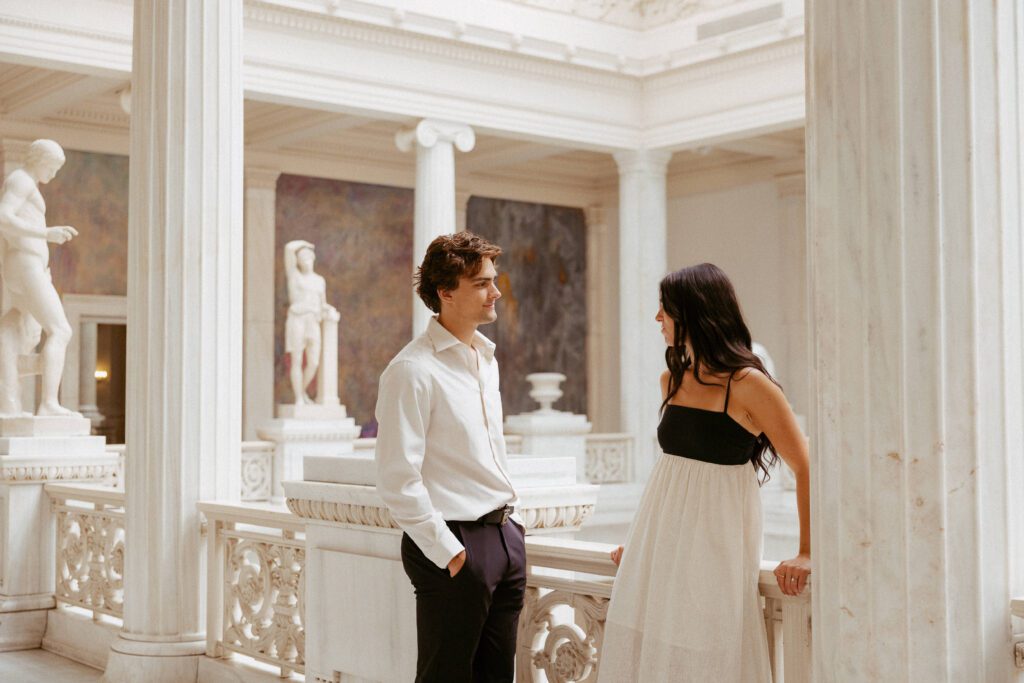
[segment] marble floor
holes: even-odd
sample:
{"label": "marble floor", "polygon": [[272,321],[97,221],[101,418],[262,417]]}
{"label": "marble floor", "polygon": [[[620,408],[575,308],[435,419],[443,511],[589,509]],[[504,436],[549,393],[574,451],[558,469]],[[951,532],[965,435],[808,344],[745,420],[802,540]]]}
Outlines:
{"label": "marble floor", "polygon": [[101,680],[102,672],[40,649],[9,652],[0,652],[0,681],[15,683],[88,683]]}

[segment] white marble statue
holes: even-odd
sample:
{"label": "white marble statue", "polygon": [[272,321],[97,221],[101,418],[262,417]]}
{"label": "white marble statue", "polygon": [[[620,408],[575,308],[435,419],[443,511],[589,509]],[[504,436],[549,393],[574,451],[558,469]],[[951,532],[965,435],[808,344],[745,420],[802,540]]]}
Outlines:
{"label": "white marble statue", "polygon": [[285,332],[285,351],[290,355],[290,379],[296,405],[313,403],[306,390],[319,369],[322,350],[336,357],[337,349],[322,349],[323,340],[321,327],[324,319],[335,321],[339,318],[337,311],[326,302],[326,284],[324,278],[313,271],[315,258],[314,245],[304,240],[294,240],[287,243],[284,250],[284,262],[287,281],[289,300]]}
{"label": "white marble statue", "polygon": [[49,253],[48,242],[63,244],[79,233],[71,226],[46,226],[45,204],[37,184],[51,181],[66,160],[62,148],[54,141],[42,139],[31,143],[23,167],[7,175],[0,193],[0,266],[6,311],[0,320],[0,416],[22,416],[19,380],[19,356],[31,353],[39,341],[41,330],[46,333],[37,367],[22,368],[22,374],[42,373],[40,402],[36,414],[41,416],[78,415],[58,404],[58,391],[67,348],[72,335],[72,330],[52,281],[48,265]]}

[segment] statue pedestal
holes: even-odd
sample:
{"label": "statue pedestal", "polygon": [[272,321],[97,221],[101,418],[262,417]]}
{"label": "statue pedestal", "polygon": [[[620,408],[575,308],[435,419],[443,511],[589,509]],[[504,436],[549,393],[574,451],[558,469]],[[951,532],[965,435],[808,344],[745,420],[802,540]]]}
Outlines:
{"label": "statue pedestal", "polygon": [[[559,411],[542,409],[531,413],[510,416],[505,420],[504,433],[522,435],[521,452],[529,456],[548,457],[570,457],[575,460],[577,481],[586,481],[586,435],[592,431],[592,425],[587,420],[586,416]],[[511,460],[523,456],[509,456]]]}
{"label": "statue pedestal", "polygon": [[0,419],[0,651],[40,647],[49,609],[54,608],[55,572],[55,526],[44,484],[52,482],[111,483],[118,465],[118,456],[105,450],[105,437],[91,436],[89,419],[77,417],[17,417]]}
{"label": "statue pedestal", "polygon": [[256,430],[260,438],[274,443],[273,477],[272,496],[279,500],[284,497],[283,481],[302,478],[303,458],[309,455],[329,456],[336,457],[353,453],[355,439],[359,437],[360,429],[348,415],[344,405],[300,404],[296,405],[278,405],[277,410],[278,417]]}
{"label": "statue pedestal", "polygon": [[[397,681],[414,679],[417,652],[415,602],[412,586],[403,569],[400,554],[401,533],[375,489],[375,462],[367,457],[307,457],[304,481],[287,481],[284,485],[289,509],[306,522],[306,670],[308,679],[347,680]],[[576,462],[570,458],[518,458],[509,460],[511,478],[520,496],[518,511],[530,535],[575,532],[592,511],[599,487],[576,483]],[[337,615],[359,615],[358,619],[340,619]]]}

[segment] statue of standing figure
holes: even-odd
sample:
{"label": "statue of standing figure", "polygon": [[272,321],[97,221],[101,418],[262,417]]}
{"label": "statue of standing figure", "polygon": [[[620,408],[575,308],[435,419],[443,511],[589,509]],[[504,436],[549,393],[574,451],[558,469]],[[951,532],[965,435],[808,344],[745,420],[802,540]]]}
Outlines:
{"label": "statue of standing figure", "polygon": [[337,310],[326,302],[326,284],[324,278],[312,271],[315,260],[314,245],[304,240],[293,240],[286,244],[284,250],[284,263],[289,299],[285,330],[285,350],[290,356],[290,379],[296,406],[315,403],[305,391],[315,377],[319,367],[322,348],[321,324],[324,319],[337,320],[338,316]]}
{"label": "statue of standing figure", "polygon": [[37,185],[51,181],[66,160],[62,148],[53,140],[39,139],[29,145],[24,167],[9,173],[0,192],[0,273],[3,283],[6,312],[0,319],[0,416],[25,416],[21,404],[19,374],[19,356],[31,353],[40,340],[40,330],[46,333],[40,356],[39,369],[42,376],[40,402],[36,414],[42,416],[80,415],[61,406],[58,401],[58,391],[64,366],[66,350],[72,336],[72,330],[50,275],[48,242],[63,245],[79,233],[71,226],[46,226],[45,203]]}

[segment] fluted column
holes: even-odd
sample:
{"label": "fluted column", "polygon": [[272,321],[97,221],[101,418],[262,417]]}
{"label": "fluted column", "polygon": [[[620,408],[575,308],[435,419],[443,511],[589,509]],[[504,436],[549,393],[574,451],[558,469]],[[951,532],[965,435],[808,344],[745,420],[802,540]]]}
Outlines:
{"label": "fluted column", "polygon": [[98,327],[96,322],[83,322],[78,330],[79,338],[79,402],[78,409],[84,417],[89,418],[94,428],[98,426],[103,422],[103,415],[99,412],[97,404],[97,384],[95,375],[97,358]]}
{"label": "fluted column", "polygon": [[587,290],[586,302],[587,318],[587,415],[596,432],[611,432],[618,428],[619,412],[618,379],[607,370],[616,366],[618,359],[614,346],[616,332],[614,315],[619,282],[607,275],[617,270],[614,260],[617,249],[616,236],[609,226],[609,209],[603,205],[591,205],[585,209],[586,224]]}
{"label": "fluted column", "polygon": [[[475,144],[475,135],[472,128],[464,124],[424,118],[412,129],[401,131],[396,135],[396,143],[400,150],[408,152],[416,148],[416,182],[414,208],[413,262],[416,267],[421,263],[430,242],[439,235],[457,232],[454,149],[465,152],[472,150]],[[413,313],[413,331],[415,336],[424,330],[431,313],[414,294]]]}
{"label": "fluted column", "polygon": [[783,301],[788,302],[776,312],[781,319],[783,331],[782,346],[777,357],[781,371],[779,380],[784,388],[788,400],[797,414],[806,416],[809,374],[808,369],[808,351],[809,339],[807,269],[806,177],[804,171],[780,175],[775,178],[780,210],[781,232],[778,252],[783,263],[800,265],[779,268],[780,290]]}
{"label": "fluted column", "polygon": [[636,476],[643,481],[652,467],[655,455],[654,441],[660,403],[660,374],[665,369],[664,344],[655,318],[659,303],[658,283],[666,273],[666,175],[671,153],[663,151],[637,150],[614,154],[619,170],[619,231],[618,240],[619,262],[619,396],[621,429],[635,436]]}
{"label": "fluted column", "polygon": [[257,439],[256,430],[274,418],[274,356],[275,282],[272,275],[275,271],[276,186],[280,172],[272,169],[249,167],[245,169],[244,226],[244,270],[243,397],[243,440]]}
{"label": "fluted column", "polygon": [[124,627],[110,654],[106,681],[194,682],[200,655],[205,651],[203,542],[196,502],[203,499],[237,499],[239,492],[242,361],[242,0],[136,0],[134,10],[129,242],[127,400],[126,542]]}
{"label": "fluted column", "polygon": [[815,681],[1018,682],[1010,636],[1009,599],[1024,588],[1024,518],[1022,336],[1024,327],[1021,225],[1021,8],[1018,0],[902,0],[862,3],[820,0],[808,4],[808,192],[813,334],[812,436]]}

